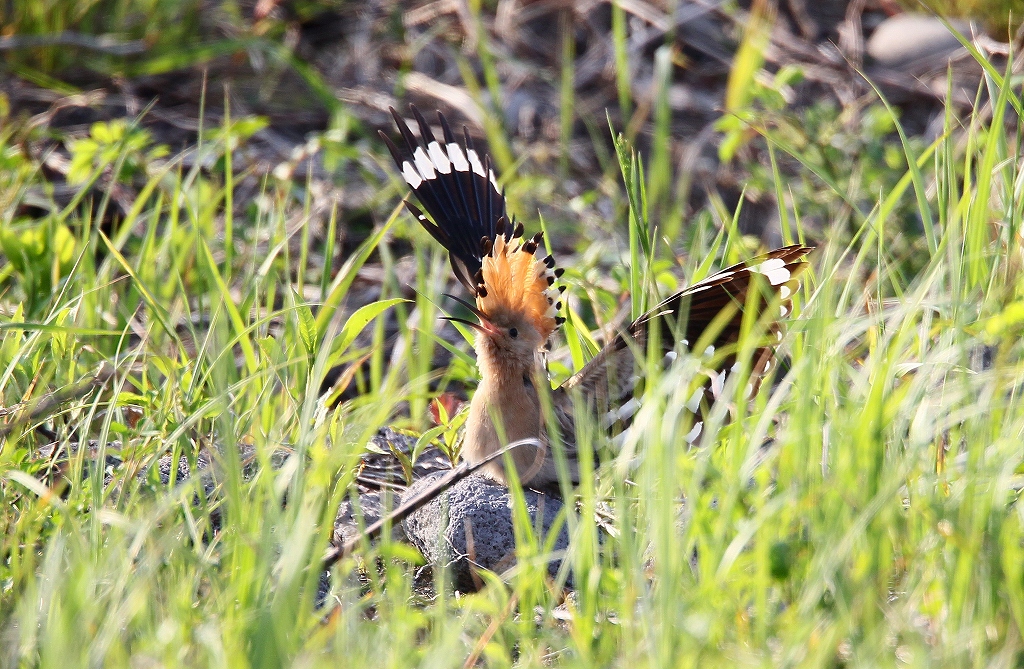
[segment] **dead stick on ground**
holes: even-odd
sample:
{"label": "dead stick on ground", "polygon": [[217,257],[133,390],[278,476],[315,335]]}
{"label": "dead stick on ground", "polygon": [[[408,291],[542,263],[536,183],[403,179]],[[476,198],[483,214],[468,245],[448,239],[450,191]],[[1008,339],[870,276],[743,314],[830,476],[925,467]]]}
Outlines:
{"label": "dead stick on ground", "polygon": [[22,413],[11,420],[8,424],[0,425],[0,440],[4,440],[15,430],[22,426],[49,415],[63,404],[84,397],[110,379],[113,374],[112,369],[104,363],[94,375],[86,379],[44,395],[36,400],[25,403]]}
{"label": "dead stick on ground", "polygon": [[0,37],[0,51],[6,51],[33,48],[61,46],[72,46],[88,49],[115,56],[125,56],[143,53],[149,49],[145,40],[120,41],[108,36],[98,36],[68,31],[42,35]]}
{"label": "dead stick on ground", "polygon": [[385,526],[399,522],[416,510],[429,502],[456,483],[517,447],[529,444],[541,446],[536,439],[529,438],[510,443],[506,447],[471,465],[464,461],[432,485],[401,504],[394,511],[370,525],[358,536],[351,539],[340,546],[334,546],[326,552],[322,560],[322,569],[328,568],[344,556],[351,554],[360,543],[372,540],[381,534]]}

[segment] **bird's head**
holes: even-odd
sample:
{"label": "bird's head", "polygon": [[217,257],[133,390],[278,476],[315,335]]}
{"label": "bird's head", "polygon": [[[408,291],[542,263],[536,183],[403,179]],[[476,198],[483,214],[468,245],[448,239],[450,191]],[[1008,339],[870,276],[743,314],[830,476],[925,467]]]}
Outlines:
{"label": "bird's head", "polygon": [[546,340],[537,329],[535,324],[521,314],[505,311],[482,316],[478,326],[477,348],[482,355],[499,362],[505,366],[516,367],[520,366],[525,367],[532,366],[535,354]]}
{"label": "bird's head", "polygon": [[482,354],[493,356],[499,364],[512,365],[519,363],[532,366],[535,354],[564,319],[557,314],[561,306],[559,288],[554,285],[560,270],[555,269],[551,256],[537,258],[539,246],[543,238],[541,232],[528,241],[522,240],[522,225],[506,226],[500,222],[494,240],[484,238],[481,266],[474,279],[476,299],[475,306],[458,299],[478,317],[478,324],[457,319],[478,331],[478,348]]}

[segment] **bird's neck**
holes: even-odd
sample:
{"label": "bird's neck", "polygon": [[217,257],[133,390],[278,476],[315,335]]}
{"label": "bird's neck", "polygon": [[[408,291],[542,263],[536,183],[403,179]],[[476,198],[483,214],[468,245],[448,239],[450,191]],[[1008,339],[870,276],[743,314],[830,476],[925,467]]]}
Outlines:
{"label": "bird's neck", "polygon": [[[477,346],[478,362],[481,373],[481,381],[471,401],[463,454],[470,463],[481,459],[502,448],[505,444],[522,439],[539,437],[541,432],[540,405],[536,385],[541,377],[541,371],[535,355],[528,360],[516,360],[495,356],[492,348],[485,346]],[[496,464],[495,469],[500,471],[500,464]]]}
{"label": "bird's neck", "polygon": [[510,391],[517,391],[524,387],[524,377],[528,378],[531,386],[541,368],[537,355],[532,355],[526,359],[496,355],[492,348],[486,345],[476,346],[478,365],[481,376],[481,385],[490,386],[496,390],[503,389],[507,386]]}

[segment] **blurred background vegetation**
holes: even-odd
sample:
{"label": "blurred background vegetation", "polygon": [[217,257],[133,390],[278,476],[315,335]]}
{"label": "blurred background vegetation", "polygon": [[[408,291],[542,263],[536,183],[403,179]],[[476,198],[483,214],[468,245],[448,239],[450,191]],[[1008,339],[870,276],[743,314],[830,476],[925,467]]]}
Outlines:
{"label": "blurred background vegetation", "polygon": [[[919,4],[874,0],[724,2],[484,0],[286,2],[9,0],[0,6],[0,511],[0,662],[24,665],[309,665],[518,664],[709,666],[1022,666],[1024,618],[1022,339],[1023,336],[1020,3],[953,2],[933,8],[964,32],[961,42]],[[702,449],[677,449],[658,427],[637,433],[647,448],[627,480],[608,462],[595,485],[580,487],[580,516],[568,515],[575,589],[566,596],[567,569],[549,579],[544,544],[521,522],[520,567],[477,594],[456,596],[407,544],[386,540],[323,574],[319,564],[342,500],[357,498],[367,443],[380,450],[379,429],[395,425],[421,447],[435,396],[467,397],[476,379],[465,337],[438,321],[451,280],[442,252],[399,206],[406,193],[376,132],[393,133],[388,107],[441,111],[490,147],[513,211],[533,229],[543,225],[570,288],[570,322],[550,358],[555,381],[578,369],[639,287],[653,298],[760,249],[800,241],[817,245],[775,383]],[[649,411],[673,416],[672,389],[656,394]],[[454,429],[443,423],[427,434],[452,448]],[[603,539],[592,517],[597,509],[614,511]],[[652,242],[640,263],[638,238]]]}

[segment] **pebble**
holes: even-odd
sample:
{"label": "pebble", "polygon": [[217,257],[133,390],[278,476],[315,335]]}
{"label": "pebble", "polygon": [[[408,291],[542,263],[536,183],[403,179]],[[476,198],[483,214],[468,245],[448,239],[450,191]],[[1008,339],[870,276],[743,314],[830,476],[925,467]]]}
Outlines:
{"label": "pebble", "polygon": [[[867,53],[879,64],[890,67],[903,69],[912,64],[944,65],[962,46],[956,37],[939,18],[927,15],[906,13],[890,17],[880,23],[867,41]],[[949,20],[951,26],[966,36],[971,37],[972,25],[967,21]]]}

